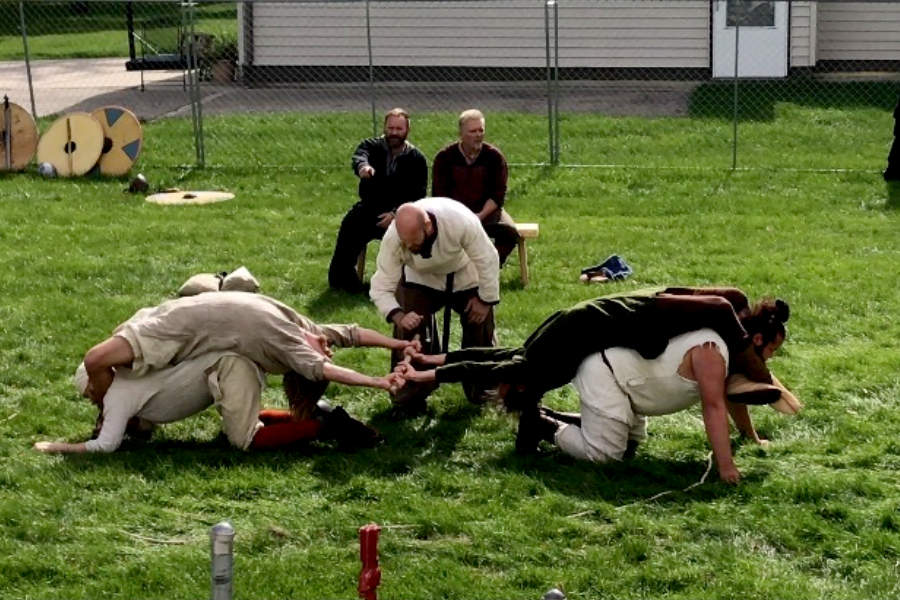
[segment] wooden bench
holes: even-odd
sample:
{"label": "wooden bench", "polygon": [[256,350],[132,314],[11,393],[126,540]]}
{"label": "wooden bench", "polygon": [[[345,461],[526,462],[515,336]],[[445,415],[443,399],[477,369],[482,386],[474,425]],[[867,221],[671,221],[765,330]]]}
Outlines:
{"label": "wooden bench", "polygon": [[[527,240],[539,237],[539,225],[536,223],[517,223],[516,226],[519,236],[518,245],[518,253],[520,265],[520,275],[523,287],[528,285],[529,278],[527,245]],[[357,274],[360,281],[364,280],[365,269],[366,265],[366,247],[364,247],[357,260]]]}
{"label": "wooden bench", "polygon": [[517,223],[516,226],[519,236],[518,245],[518,253],[520,265],[520,275],[523,287],[528,285],[529,278],[527,245],[527,240],[539,237],[539,225],[536,223]]}

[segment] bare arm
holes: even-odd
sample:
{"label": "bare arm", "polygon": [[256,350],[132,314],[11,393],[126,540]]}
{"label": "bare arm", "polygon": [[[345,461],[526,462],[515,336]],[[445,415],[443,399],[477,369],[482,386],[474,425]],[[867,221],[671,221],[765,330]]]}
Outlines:
{"label": "bare arm", "polygon": [[363,328],[358,328],[358,334],[359,346],[387,348],[393,350],[404,350],[408,347],[417,348],[421,351],[421,344],[417,341],[411,341],[394,339],[374,330]]}
{"label": "bare arm", "polygon": [[747,404],[732,403],[726,399],[726,407],[738,431],[745,437],[759,444],[765,443],[766,440],[760,438],[753,424]]}
{"label": "bare arm", "polygon": [[400,374],[404,380],[412,381],[420,383],[432,383],[436,381],[436,371],[433,369],[421,371],[416,370],[412,365],[406,362],[400,362],[395,368],[395,372]]}
{"label": "bare arm", "polygon": [[62,454],[76,454],[85,453],[88,451],[85,443],[77,443],[75,444],[59,442],[36,442],[33,447],[34,450],[46,453],[53,454],[57,453]]}
{"label": "bare arm", "polygon": [[323,373],[325,378],[329,381],[351,386],[358,386],[369,387],[391,391],[402,386],[402,377],[398,374],[392,373],[380,378],[370,376],[362,374],[347,368],[341,367],[330,362],[326,362],[323,367]]}
{"label": "bare arm", "polygon": [[729,426],[724,384],[726,375],[725,361],[713,344],[706,344],[693,348],[690,352],[693,371],[700,390],[703,420],[710,445],[718,466],[720,478],[727,483],[736,484],[740,482],[740,474],[734,463],[730,445]]}
{"label": "bare arm", "polygon": [[91,399],[98,403],[102,401],[114,379],[114,367],[121,366],[130,366],[135,358],[134,353],[129,343],[122,337],[113,336],[91,348],[84,358],[84,365],[89,378],[91,394]]}

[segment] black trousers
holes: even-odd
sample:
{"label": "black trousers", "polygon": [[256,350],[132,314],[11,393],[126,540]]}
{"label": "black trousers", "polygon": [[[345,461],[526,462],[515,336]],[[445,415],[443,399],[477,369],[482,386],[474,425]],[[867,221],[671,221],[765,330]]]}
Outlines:
{"label": "black trousers", "polygon": [[508,257],[517,246],[519,237],[515,223],[508,213],[501,208],[483,222],[483,227],[486,233],[493,241],[498,253],[500,265],[503,265]]}
{"label": "black trousers", "polygon": [[370,241],[377,239],[382,239],[386,230],[378,226],[379,215],[389,211],[376,210],[365,206],[362,202],[358,202],[351,208],[342,221],[337,237],[336,245],[329,269],[329,285],[334,288],[345,289],[352,291],[359,291],[362,285],[357,274],[356,267],[358,256]]}
{"label": "black trousers", "polygon": [[553,314],[544,321],[519,348],[470,348],[448,353],[446,364],[438,369],[438,382],[466,382],[493,385],[501,382],[528,385],[537,398],[549,391],[564,386],[574,378],[583,360],[592,354],[617,346],[633,348],[649,360],[663,352],[672,337],[701,328],[711,328],[721,336],[734,355],[749,345],[749,340],[731,305],[720,298],[693,296],[660,297],[640,291],[610,297],[601,297]]}
{"label": "black trousers", "polygon": [[885,172],[885,178],[892,180],[900,180],[900,99],[898,99],[898,103],[894,111],[894,127],[893,132],[894,138],[888,155],[887,166]]}
{"label": "black trousers", "polygon": [[[441,345],[436,316],[441,309],[448,304],[448,300],[446,292],[412,284],[401,280],[396,293],[398,302],[405,313],[414,312],[423,316],[422,324],[414,330],[408,331],[394,325],[394,339],[412,340],[418,335],[425,353],[432,354],[440,352]],[[464,311],[469,300],[477,294],[477,287],[452,293],[449,298],[449,305],[452,311],[459,315],[462,331],[461,348],[482,347],[492,347],[495,328],[494,312],[492,307],[483,323],[470,323]],[[408,383],[394,397],[395,403],[402,403],[426,397],[437,385]],[[486,387],[475,383],[464,383],[464,391],[470,400],[475,401]],[[403,357],[402,352],[393,351],[391,359],[391,370]]]}

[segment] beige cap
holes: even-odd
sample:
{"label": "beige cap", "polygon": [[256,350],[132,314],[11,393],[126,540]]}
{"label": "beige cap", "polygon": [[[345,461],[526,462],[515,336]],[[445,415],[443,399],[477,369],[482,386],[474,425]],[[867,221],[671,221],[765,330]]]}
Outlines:
{"label": "beige cap", "polygon": [[215,292],[220,290],[221,280],[218,275],[210,273],[202,273],[193,276],[186,281],[178,291],[178,297],[193,296],[207,292]]}
{"label": "beige cap", "polygon": [[250,273],[246,267],[243,266],[230,273],[222,280],[221,291],[241,291],[251,293],[255,293],[259,291],[259,281]]}
{"label": "beige cap", "polygon": [[741,374],[736,374],[728,377],[726,393],[731,401],[748,404],[767,404],[777,411],[786,414],[796,415],[802,407],[802,403],[772,374],[773,385],[751,381]]}

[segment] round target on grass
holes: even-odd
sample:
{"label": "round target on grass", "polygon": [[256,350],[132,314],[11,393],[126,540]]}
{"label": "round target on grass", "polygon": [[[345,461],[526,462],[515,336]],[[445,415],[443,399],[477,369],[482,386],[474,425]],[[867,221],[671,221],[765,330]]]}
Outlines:
{"label": "round target on grass", "polygon": [[0,116],[0,171],[19,171],[24,169],[31,161],[37,149],[39,136],[35,121],[28,111],[19,105],[5,100],[0,106],[2,110]]}
{"label": "round target on grass", "polygon": [[102,152],[98,163],[100,174],[108,176],[118,176],[126,174],[135,163],[142,149],[142,127],[137,117],[132,112],[125,108],[117,106],[108,106],[97,109],[91,114],[102,126],[104,138]]}
{"label": "round target on grass", "polygon": [[235,197],[233,193],[217,191],[182,191],[177,191],[163,192],[147,196],[146,201],[152,203],[166,205],[207,204],[221,202],[230,200]]}
{"label": "round target on grass", "polygon": [[85,174],[96,164],[102,152],[104,138],[102,125],[88,113],[70,113],[56,120],[41,138],[37,148],[38,163],[48,162],[55,167],[59,176],[72,176]]}

